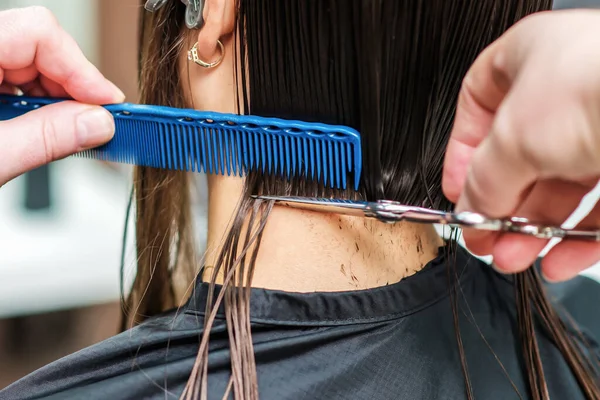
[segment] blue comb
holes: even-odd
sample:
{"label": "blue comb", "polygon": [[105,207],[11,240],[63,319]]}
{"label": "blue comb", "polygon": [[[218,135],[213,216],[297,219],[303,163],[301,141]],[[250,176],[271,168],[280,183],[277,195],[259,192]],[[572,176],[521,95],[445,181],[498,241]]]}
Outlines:
{"label": "blue comb", "polygon": [[[106,145],[79,153],[80,157],[156,168],[226,175],[243,176],[250,171],[258,171],[286,179],[304,177],[335,189],[346,189],[348,177],[353,178],[354,189],[358,190],[362,166],[362,156],[359,132],[348,127],[253,116],[244,116],[156,106],[147,106],[124,103],[104,107],[115,117],[116,131],[114,138]],[[46,105],[59,102],[65,99],[37,98],[18,96],[0,96],[0,120],[11,119]]]}

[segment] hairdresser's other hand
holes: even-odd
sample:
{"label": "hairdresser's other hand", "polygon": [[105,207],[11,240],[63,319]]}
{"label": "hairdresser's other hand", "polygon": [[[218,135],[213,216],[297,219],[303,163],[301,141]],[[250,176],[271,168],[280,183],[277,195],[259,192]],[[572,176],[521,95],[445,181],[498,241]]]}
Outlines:
{"label": "hairdresser's other hand", "polygon": [[70,97],[76,100],[44,107],[18,118],[0,123],[0,186],[16,176],[44,164],[67,156],[84,149],[98,146],[110,140],[114,133],[114,122],[110,114],[97,105],[124,101],[124,96],[120,90],[106,79],[85,57],[74,40],[63,30],[50,12],[40,7],[0,11],[0,93],[16,94],[18,90],[30,96]]}
{"label": "hairdresser's other hand", "polygon": [[[474,64],[464,81],[459,101],[456,119],[446,156],[443,180],[444,192],[450,200],[457,203],[457,210],[481,212],[492,217],[522,216],[532,220],[561,225],[577,207],[583,196],[595,186],[600,176],[600,11],[574,11],[541,13],[523,20],[487,49]],[[492,254],[497,268],[506,272],[519,272],[531,265],[548,241],[507,234],[499,235],[465,230],[465,240],[470,250],[481,255]],[[544,276],[553,281],[569,279],[600,259],[600,244],[563,241],[544,257],[542,265]],[[600,228],[600,210],[597,206],[579,227]]]}

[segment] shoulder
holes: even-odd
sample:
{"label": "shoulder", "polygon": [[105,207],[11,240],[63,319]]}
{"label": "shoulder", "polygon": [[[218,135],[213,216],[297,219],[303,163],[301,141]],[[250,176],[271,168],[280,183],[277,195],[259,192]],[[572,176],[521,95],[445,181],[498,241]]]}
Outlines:
{"label": "shoulder", "polygon": [[[566,323],[570,326],[569,320],[576,323],[577,327],[594,338],[600,338],[600,282],[587,276],[580,275],[571,280],[559,283],[544,283],[544,287],[549,300]],[[514,276],[501,274],[492,269],[489,264],[473,257],[470,261],[479,268],[473,268],[477,277],[473,280],[470,290],[473,296],[477,295],[477,300],[489,303],[493,309],[504,308],[512,312],[516,311],[508,305],[514,304]],[[541,267],[541,259],[538,259],[533,267],[539,271]]]}
{"label": "shoulder", "polygon": [[0,391],[0,399],[5,400],[82,398],[93,399],[122,398],[165,398],[165,385],[169,384],[169,392],[182,390],[193,364],[197,351],[197,341],[202,329],[197,317],[172,311],[151,319],[132,329],[98,344],[80,351],[48,365]]}

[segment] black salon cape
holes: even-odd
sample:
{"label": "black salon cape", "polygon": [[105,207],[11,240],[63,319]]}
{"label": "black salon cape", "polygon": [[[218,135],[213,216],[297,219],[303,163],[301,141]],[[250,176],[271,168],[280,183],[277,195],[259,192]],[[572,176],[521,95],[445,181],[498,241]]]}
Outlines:
{"label": "black salon cape", "polygon": [[[447,249],[442,249],[439,256],[421,272],[398,283],[375,289],[356,292],[299,294],[255,289],[250,300],[260,399],[353,399],[384,399],[466,399],[464,381],[458,352],[448,287]],[[170,312],[145,322],[139,327],[49,365],[0,392],[0,399],[73,399],[92,400],[145,399],[177,399],[182,392],[196,357],[201,329],[207,286],[199,282],[194,296],[183,310]],[[498,274],[462,249],[454,255],[460,280],[459,301],[460,328],[468,365],[468,371],[476,399],[503,400],[519,398],[494,355],[498,357],[523,398],[529,398],[515,332],[516,326],[515,303],[511,279]],[[599,291],[595,282],[582,277],[567,284],[551,287],[552,292],[579,320],[588,333],[598,330]],[[578,385],[558,350],[539,332],[541,354],[552,400],[572,400],[583,398]],[[210,348],[209,399],[222,399],[229,378],[228,338],[223,318],[219,319],[213,331]],[[595,348],[596,342],[588,337]]]}

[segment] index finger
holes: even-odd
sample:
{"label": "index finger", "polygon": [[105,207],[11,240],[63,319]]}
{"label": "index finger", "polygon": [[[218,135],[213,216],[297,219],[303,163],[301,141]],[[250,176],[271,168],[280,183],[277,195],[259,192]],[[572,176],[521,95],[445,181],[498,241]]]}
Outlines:
{"label": "index finger", "polygon": [[496,66],[498,55],[505,44],[500,39],[485,50],[476,60],[464,78],[458,101],[455,120],[447,148],[444,164],[442,184],[444,195],[455,204],[462,192],[471,160],[476,149],[488,134],[492,126],[496,112],[510,89],[510,84],[505,75],[501,74]]}
{"label": "index finger", "polygon": [[0,12],[0,70],[16,70],[35,65],[40,73],[63,87],[68,94],[78,101],[91,104],[104,104],[120,102],[124,100],[124,95],[118,88],[104,77],[92,63],[88,61],[74,40],[60,26],[51,12],[42,7],[31,7],[27,8],[9,10]]}

